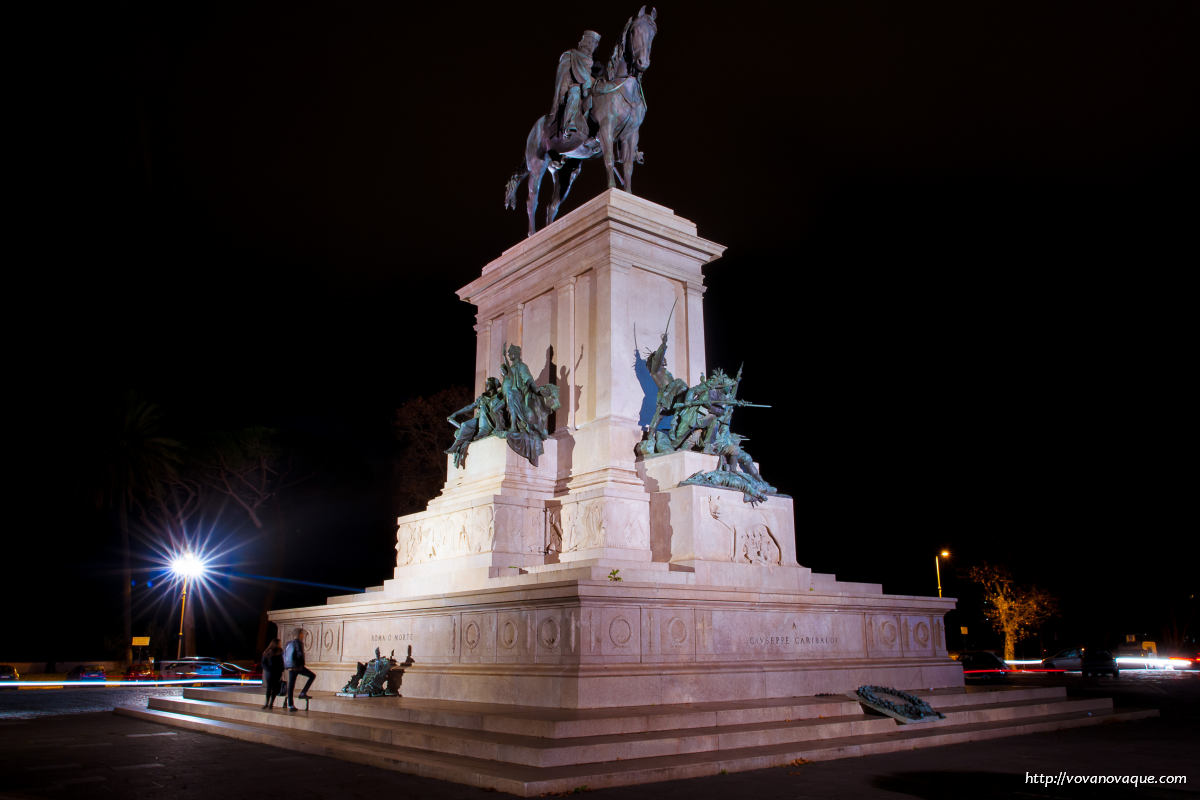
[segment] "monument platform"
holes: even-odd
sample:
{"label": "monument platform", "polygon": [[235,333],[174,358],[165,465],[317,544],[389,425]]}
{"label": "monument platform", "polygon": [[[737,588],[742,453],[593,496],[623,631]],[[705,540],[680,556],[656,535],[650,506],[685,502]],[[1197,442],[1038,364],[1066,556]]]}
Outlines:
{"label": "monument platform", "polygon": [[946,718],[904,726],[889,717],[871,715],[849,697],[777,697],[755,702],[688,703],[579,711],[400,697],[350,701],[317,692],[307,712],[262,711],[262,692],[249,689],[185,689],[182,697],[151,697],[147,709],[117,708],[116,713],[170,725],[528,797],[540,795],[705,776],[787,765],[797,760],[818,761],[961,743],[1157,716],[1157,710],[1115,712],[1109,698],[1069,700],[1063,688],[970,689],[917,692]]}
{"label": "monument platform", "polygon": [[694,573],[662,563],[653,575],[647,568],[633,580],[609,580],[611,566],[577,562],[568,568],[497,577],[490,588],[400,599],[375,591],[367,599],[273,613],[281,632],[302,627],[309,642],[308,659],[318,674],[316,689],[335,690],[354,672],[356,655],[395,649],[398,659],[410,652],[415,662],[404,673],[405,696],[575,709],[704,701],[737,701],[849,691],[864,683],[923,689],[962,686],[962,668],[946,656],[942,616],[954,601],[867,593],[789,592],[760,588],[698,584]]}

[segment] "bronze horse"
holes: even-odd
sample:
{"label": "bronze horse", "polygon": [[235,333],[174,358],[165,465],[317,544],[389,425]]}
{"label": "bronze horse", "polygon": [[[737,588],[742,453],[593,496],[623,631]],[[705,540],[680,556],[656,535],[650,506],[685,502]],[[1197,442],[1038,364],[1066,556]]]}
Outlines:
{"label": "bronze horse", "polygon": [[[584,160],[602,156],[606,166],[609,188],[616,187],[618,178],[626,191],[630,191],[634,162],[642,163],[642,155],[637,149],[639,128],[644,119],[647,106],[642,86],[642,75],[649,68],[652,43],[657,30],[655,8],[647,14],[644,5],[635,17],[629,18],[605,68],[594,84],[588,121],[590,135],[578,132],[563,139],[550,115],[544,115],[536,121],[527,138],[524,166],[511,176],[506,187],[505,207],[515,209],[517,190],[522,180],[527,179],[528,236],[536,232],[535,217],[541,184],[546,172],[550,171],[553,187],[552,197],[546,211],[546,226],[553,222],[581,169]],[[570,174],[565,190],[561,190],[557,173],[570,162]],[[623,164],[623,175],[616,173],[617,163]]]}

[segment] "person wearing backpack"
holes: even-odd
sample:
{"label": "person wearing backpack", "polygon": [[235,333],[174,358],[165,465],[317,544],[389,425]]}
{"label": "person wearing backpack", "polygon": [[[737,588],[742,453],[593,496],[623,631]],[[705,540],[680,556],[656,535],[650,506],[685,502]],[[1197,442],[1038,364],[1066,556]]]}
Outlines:
{"label": "person wearing backpack", "polygon": [[303,639],[303,629],[298,628],[293,631],[293,639],[284,647],[283,656],[283,667],[289,671],[286,704],[288,712],[294,712],[298,710],[294,703],[293,694],[297,676],[302,675],[308,678],[298,697],[302,699],[309,699],[308,690],[315,678],[315,673],[307,669],[305,665]]}

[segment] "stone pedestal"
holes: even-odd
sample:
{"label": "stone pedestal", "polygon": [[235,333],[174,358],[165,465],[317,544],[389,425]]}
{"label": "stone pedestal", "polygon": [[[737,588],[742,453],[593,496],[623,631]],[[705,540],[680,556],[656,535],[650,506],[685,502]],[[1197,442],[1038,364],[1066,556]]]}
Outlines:
{"label": "stone pedestal", "polygon": [[680,482],[698,472],[709,472],[717,468],[717,457],[691,451],[648,458],[639,464],[639,471],[651,493],[651,528],[655,533],[655,554],[668,555],[670,564],[693,570],[697,584],[801,592],[809,591],[812,571],[799,565],[796,559],[794,516],[791,498],[775,496],[756,506],[744,503],[740,492],[697,485],[679,486]]}
{"label": "stone pedestal", "polygon": [[696,236],[696,225],[653,203],[613,189],[506,252],[483,269],[481,277],[459,291],[459,297],[478,306],[475,385],[481,393],[488,376],[498,376],[506,346],[519,344],[536,383],[557,383],[562,406],[555,415],[554,433],[535,469],[493,438],[471,444],[464,469],[448,463],[448,481],[426,511],[399,519],[397,572],[384,588],[389,596],[413,596],[436,586],[452,589],[485,587],[487,579],[516,574],[516,568],[608,567],[612,569],[666,569],[667,558],[656,568],[652,546],[651,494],[634,458],[642,433],[639,417],[647,393],[637,374],[638,347],[655,347],[664,328],[670,337],[670,360],[676,374],[696,383],[704,371],[702,266],[720,255],[725,248]]}
{"label": "stone pedestal", "polygon": [[494,583],[493,588],[397,601],[382,597],[271,614],[282,629],[303,628],[320,690],[337,689],[354,670],[354,661],[377,648],[403,656],[411,645],[414,664],[405,670],[404,697],[471,701],[570,709],[715,701],[743,701],[849,692],[864,683],[922,690],[963,685],[961,667],[946,657],[943,616],[954,600],[867,594],[798,593],[682,583],[593,579],[551,580],[545,572]]}
{"label": "stone pedestal", "polygon": [[639,346],[657,347],[659,333],[668,328],[675,374],[695,382],[704,370],[702,266],[721,255],[725,248],[696,236],[696,226],[660,205],[611,189],[508,251],[483,269],[481,277],[459,291],[459,297],[477,306],[476,390],[481,392],[488,375],[497,375],[505,345],[519,344],[537,382],[557,382],[562,406],[555,417],[558,452],[556,525],[561,529],[560,563],[609,559],[618,562],[650,562],[649,496],[635,466],[634,449],[642,434],[638,416],[646,395],[635,369]]}
{"label": "stone pedestal", "polygon": [[394,577],[364,594],[330,598],[325,606],[272,612],[281,629],[304,628],[321,688],[335,688],[377,646],[386,651],[411,646],[414,664],[405,671],[405,696],[569,708],[769,698],[845,691],[867,682],[906,689],[962,686],[961,669],[946,657],[942,618],[955,601],[885,595],[877,584],[847,584],[799,565],[792,500],[778,495],[752,507],[739,491],[679,484],[690,475],[715,469],[716,457],[689,452],[639,459],[634,456],[654,390],[638,372],[639,360],[667,328],[670,372],[694,385],[705,374],[701,269],[724,249],[699,237],[694,224],[657,205],[613,189],[505,252],[458,294],[477,307],[476,392],[497,375],[506,345],[519,344],[536,383],[558,385],[561,405],[536,468],[495,438],[473,442],[461,470],[448,459],[446,484],[424,511],[399,518]]}

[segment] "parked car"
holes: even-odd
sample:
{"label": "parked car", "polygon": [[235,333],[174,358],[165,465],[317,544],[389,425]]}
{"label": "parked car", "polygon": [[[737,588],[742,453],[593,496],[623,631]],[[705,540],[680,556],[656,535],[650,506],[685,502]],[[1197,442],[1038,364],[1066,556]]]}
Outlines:
{"label": "parked car", "polygon": [[964,680],[968,682],[1007,682],[1012,671],[1010,667],[996,654],[986,651],[967,651],[960,654],[958,659],[963,667]]}
{"label": "parked car", "polygon": [[153,680],[157,678],[158,674],[153,665],[148,663],[135,663],[130,666],[126,672],[125,677],[126,680]]}
{"label": "parked car", "polygon": [[222,671],[222,676],[228,678],[236,678],[246,680],[261,680],[262,676],[261,666],[255,669],[248,668],[229,662],[220,662],[219,665]]}
{"label": "parked car", "polygon": [[11,665],[0,665],[0,681],[18,681],[20,678],[19,672]]}
{"label": "parked car", "polygon": [[83,680],[107,680],[106,670],[102,665],[96,664],[82,664],[73,668],[66,674],[66,679],[74,681]]}
{"label": "parked car", "polygon": [[1062,650],[1047,658],[1042,660],[1042,668],[1053,670],[1077,670],[1081,669],[1083,652],[1083,648],[1076,647]]}
{"label": "parked car", "polygon": [[159,669],[164,679],[209,678],[217,678],[222,677],[222,668],[216,658],[196,657],[188,657],[183,659],[159,662]]}
{"label": "parked car", "polygon": [[1095,648],[1086,648],[1081,661],[1081,670],[1084,677],[1092,675],[1110,675],[1115,679],[1119,678],[1119,667],[1111,651]]}

